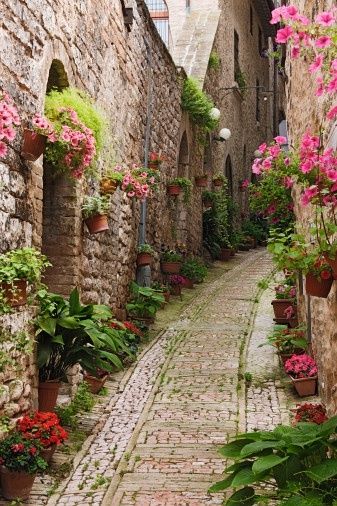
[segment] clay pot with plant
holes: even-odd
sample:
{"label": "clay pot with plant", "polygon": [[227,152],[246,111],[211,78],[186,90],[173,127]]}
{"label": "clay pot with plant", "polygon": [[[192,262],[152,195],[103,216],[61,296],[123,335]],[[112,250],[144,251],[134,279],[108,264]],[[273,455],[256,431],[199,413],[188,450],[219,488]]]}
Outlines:
{"label": "clay pot with plant", "polygon": [[106,370],[96,369],[95,374],[91,374],[85,371],[84,372],[83,380],[88,384],[89,390],[92,394],[98,394],[98,392],[102,389],[106,382],[109,376],[109,374]]}
{"label": "clay pot with plant", "polygon": [[116,168],[112,170],[108,170],[104,175],[100,181],[100,193],[103,195],[112,195],[117,189],[121,184],[123,180],[123,174],[124,174],[122,170],[117,170],[118,166]]}
{"label": "clay pot with plant", "polygon": [[159,170],[161,164],[165,159],[165,157],[161,155],[161,152],[157,153],[158,152],[151,152],[149,156],[149,158],[148,165],[150,169],[155,170]]}
{"label": "clay pot with plant", "polygon": [[21,150],[21,156],[25,159],[31,161],[36,161],[45,151],[48,138],[53,139],[54,134],[54,130],[53,125],[49,122],[47,118],[38,113],[32,118],[30,129],[25,129],[23,135],[23,144]]}
{"label": "clay pot with plant", "polygon": [[163,273],[168,274],[179,274],[182,264],[183,258],[181,254],[173,250],[169,250],[164,252],[163,252],[161,256],[161,269]]}
{"label": "clay pot with plant", "polygon": [[275,287],[275,294],[276,294],[275,298],[271,303],[273,307],[275,318],[279,319],[286,318],[286,312],[290,306],[295,312],[296,308],[296,287],[286,281],[281,283]]}
{"label": "clay pot with plant", "polygon": [[127,312],[128,310],[129,319],[147,324],[153,323],[157,312],[165,301],[162,291],[147,287],[143,287],[134,282],[132,282],[130,286],[131,296],[130,302],[126,306]]}
{"label": "clay pot with plant", "polygon": [[109,230],[108,217],[108,213],[110,205],[109,200],[107,196],[85,196],[83,201],[82,208],[82,214],[85,222],[88,228],[90,234],[94,234],[103,232]]}
{"label": "clay pot with plant", "polygon": [[225,182],[226,182],[226,178],[224,174],[220,172],[217,173],[212,176],[212,180],[213,186],[219,188],[219,187],[223,187]]}
{"label": "clay pot with plant", "polygon": [[180,273],[185,279],[184,287],[189,288],[193,288],[194,283],[202,283],[207,274],[207,268],[203,262],[203,261],[197,258],[191,258],[185,260],[181,268]]}
{"label": "clay pot with plant", "polygon": [[183,199],[184,203],[189,203],[191,197],[192,183],[190,179],[181,177],[183,178],[176,178],[172,180],[168,183],[167,189],[168,195],[173,196],[177,196],[183,193]]}
{"label": "clay pot with plant", "polygon": [[262,345],[268,344],[276,348],[278,354],[283,364],[295,354],[304,354],[308,347],[308,343],[305,337],[305,327],[290,328],[286,325],[277,325],[274,326],[272,333],[267,336],[267,342]]}
{"label": "clay pot with plant", "polygon": [[314,395],[316,391],[317,383],[317,374],[318,372],[315,360],[307,354],[303,354],[301,355],[294,355],[286,361],[284,366],[286,372],[290,377],[297,392],[300,397]]}
{"label": "clay pot with plant", "polygon": [[152,262],[154,257],[155,253],[154,249],[148,244],[144,243],[145,244],[141,244],[138,248],[137,263],[138,266],[146,266],[151,265]]}
{"label": "clay pot with plant", "polygon": [[21,432],[13,431],[0,442],[0,471],[1,495],[8,500],[25,500],[29,498],[37,473],[43,471],[47,468],[47,463],[41,456],[41,446],[37,440],[33,441],[26,438]]}
{"label": "clay pot with plant", "polygon": [[37,249],[25,247],[25,248],[10,251],[0,255],[0,314],[10,312],[11,308],[21,306],[27,304],[27,286],[30,285],[31,289],[37,288],[40,283],[42,274],[45,269],[51,265],[47,259],[47,257],[43,255]]}
{"label": "clay pot with plant", "polygon": [[207,187],[208,183],[208,174],[206,173],[203,174],[195,177],[195,181],[196,187],[200,188],[204,188]]}

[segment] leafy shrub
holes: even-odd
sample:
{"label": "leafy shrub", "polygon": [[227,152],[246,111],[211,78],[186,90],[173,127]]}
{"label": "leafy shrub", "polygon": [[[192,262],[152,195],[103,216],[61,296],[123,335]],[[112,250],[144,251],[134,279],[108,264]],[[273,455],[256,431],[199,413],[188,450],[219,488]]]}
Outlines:
{"label": "leafy shrub", "polygon": [[198,82],[192,78],[187,78],[184,82],[182,97],[182,109],[188,112],[194,122],[206,132],[209,132],[215,129],[218,124],[218,120],[213,119],[211,115],[211,111],[214,106],[214,104],[210,98],[202,91]]}
{"label": "leafy shrub", "polygon": [[23,472],[34,474],[39,471],[43,471],[47,467],[47,463],[40,456],[41,447],[38,441],[33,442],[25,438],[24,435],[18,432],[13,432],[0,442],[0,464],[4,466],[10,471]]}
{"label": "leafy shrub", "polygon": [[167,262],[182,262],[182,255],[179,253],[173,250],[168,250],[163,252],[161,257],[162,261]]}
{"label": "leafy shrub", "polygon": [[99,215],[103,215],[107,214],[109,209],[110,203],[108,198],[103,196],[85,196],[83,201],[82,208],[82,213],[84,218],[86,219],[93,216]]}
{"label": "leafy shrub", "polygon": [[220,58],[218,54],[215,50],[213,50],[210,55],[208,65],[209,68],[215,70],[219,70],[221,62]]}
{"label": "leafy shrub", "polygon": [[165,301],[161,291],[155,290],[149,287],[143,287],[132,281],[131,286],[131,301],[125,306],[130,315],[137,317],[154,317],[157,311],[162,305]]}
{"label": "leafy shrub", "polygon": [[199,283],[203,281],[207,274],[207,268],[201,260],[197,259],[187,259],[183,264],[180,273],[187,278],[194,282]]}

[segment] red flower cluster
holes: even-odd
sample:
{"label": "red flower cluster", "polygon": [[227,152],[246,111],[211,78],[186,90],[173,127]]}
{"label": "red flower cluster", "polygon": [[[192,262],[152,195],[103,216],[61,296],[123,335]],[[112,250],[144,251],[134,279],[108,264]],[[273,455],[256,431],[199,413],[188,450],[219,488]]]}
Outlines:
{"label": "red flower cluster", "polygon": [[139,337],[143,337],[143,332],[133,323],[128,321],[124,321],[123,324],[125,328],[135,335]]}
{"label": "red flower cluster", "polygon": [[67,439],[68,433],[61,427],[59,419],[55,413],[45,412],[37,412],[34,414],[25,416],[17,421],[17,429],[26,439],[39,440],[43,448],[48,448],[53,445],[60,445]]}
{"label": "red flower cluster", "polygon": [[304,404],[296,406],[298,407],[292,411],[295,413],[294,423],[303,422],[307,422],[314,423],[319,425],[323,423],[329,419],[326,415],[326,411],[323,405],[321,404],[308,403],[304,403]]}
{"label": "red flower cluster", "polygon": [[289,359],[285,363],[285,371],[291,376],[296,379],[313,377],[317,375],[317,366],[315,360],[307,354],[300,355],[294,355]]}

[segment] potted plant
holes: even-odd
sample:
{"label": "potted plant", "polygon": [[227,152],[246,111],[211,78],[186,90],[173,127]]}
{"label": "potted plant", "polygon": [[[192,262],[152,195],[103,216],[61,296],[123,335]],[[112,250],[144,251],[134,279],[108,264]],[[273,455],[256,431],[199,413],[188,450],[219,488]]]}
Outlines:
{"label": "potted plant", "polygon": [[82,213],[90,234],[94,234],[102,232],[109,230],[108,217],[107,213],[108,213],[110,204],[109,199],[105,196],[85,196],[83,201],[82,208]]}
{"label": "potted plant", "polygon": [[206,208],[211,208],[214,204],[214,194],[213,192],[208,190],[204,190],[202,193],[202,198],[203,206]]}
{"label": "potted plant", "polygon": [[31,122],[31,129],[25,129],[23,136],[23,143],[21,151],[21,156],[25,159],[31,161],[35,161],[44,153],[46,146],[47,139],[50,138],[52,141],[54,137],[54,130],[52,124],[48,120],[40,114],[36,113]]}
{"label": "potted plant", "polygon": [[165,159],[161,154],[162,153],[151,152],[149,156],[149,168],[154,170],[158,170],[161,164]]}
{"label": "potted plant", "polygon": [[16,107],[10,95],[6,92],[0,91],[0,123],[2,127],[1,129],[0,142],[0,159],[5,157],[8,151],[7,142],[13,141],[16,137],[17,129],[21,123],[19,115]]}
{"label": "potted plant", "polygon": [[306,273],[306,280],[305,285],[306,293],[309,295],[323,298],[327,298],[330,292],[333,281],[332,268],[323,257],[317,257],[311,266],[310,271]]}
{"label": "potted plant", "polygon": [[197,187],[207,187],[208,183],[208,174],[206,173],[203,174],[195,177],[195,182]]}
{"label": "potted plant", "polygon": [[73,289],[68,300],[59,295],[50,294],[45,290],[41,290],[36,294],[40,305],[40,310],[34,321],[36,329],[37,351],[37,363],[39,370],[39,411],[53,411],[56,403],[61,380],[65,379],[68,369],[79,363],[87,372],[94,375],[99,368],[110,373],[114,368],[121,369],[122,365],[120,355],[125,353],[130,354],[129,349],[120,338],[117,331],[111,328],[108,323],[112,318],[112,312],[107,306],[90,304],[86,305],[80,305],[78,289]]}
{"label": "potted plant", "polygon": [[181,254],[173,250],[170,250],[163,252],[161,258],[161,269],[163,273],[174,274],[179,274],[181,268],[182,262],[183,259]]}
{"label": "potted plant", "polygon": [[275,287],[275,299],[271,303],[273,307],[275,318],[280,319],[285,318],[285,311],[291,306],[295,311],[296,299],[296,287],[292,285],[286,281],[281,283]]}
{"label": "potted plant", "polygon": [[169,278],[170,291],[172,295],[177,295],[181,296],[182,287],[185,285],[185,279],[184,277],[177,274],[173,274],[175,275],[170,275]]}
{"label": "potted plant", "polygon": [[190,179],[181,177],[182,178],[176,178],[170,181],[167,188],[168,194],[171,196],[177,196],[181,194],[182,191],[184,195],[183,201],[187,204],[190,200],[191,195],[192,183]]}
{"label": "potted plant", "polygon": [[140,286],[133,281],[130,288],[131,292],[131,300],[126,306],[130,319],[147,324],[153,323],[156,313],[165,300],[161,291],[154,290],[153,288]]}
{"label": "potted plant", "polygon": [[191,258],[184,261],[180,273],[185,279],[184,286],[187,288],[193,288],[193,283],[201,283],[204,279],[207,274],[207,269],[203,263],[200,260]]}
{"label": "potted plant", "polygon": [[325,407],[319,403],[306,403],[299,405],[291,411],[295,414],[293,422],[294,425],[305,422],[306,423],[313,423],[318,425],[322,424],[328,420]]}
{"label": "potted plant", "polygon": [[106,172],[102,178],[100,182],[100,193],[103,195],[112,195],[116,190],[122,183],[124,175],[122,167],[117,166],[113,169]]}
{"label": "potted plant", "polygon": [[55,451],[57,446],[61,445],[68,438],[68,434],[60,424],[60,420],[56,414],[51,412],[40,412],[36,412],[25,416],[17,420],[16,429],[25,439],[32,441],[37,441],[41,447],[40,456],[49,464]]}
{"label": "potted plant", "polygon": [[47,465],[46,461],[40,456],[40,451],[41,447],[37,441],[32,442],[19,432],[12,432],[4,439],[0,441],[0,470],[1,494],[5,499],[12,500],[26,500],[29,496],[37,473],[46,469]]}
{"label": "potted plant", "polygon": [[227,238],[222,237],[224,238],[220,238],[219,244],[220,246],[220,251],[219,260],[222,261],[229,261],[232,255],[232,250],[231,246]]}
{"label": "potted plant", "polygon": [[46,256],[42,255],[39,251],[33,248],[24,248],[10,251],[1,255],[0,256],[0,300],[1,298],[0,312],[8,312],[10,308],[20,306],[26,304],[27,300],[27,283],[33,286],[39,284],[43,270],[51,265],[48,261]]}
{"label": "potted plant", "polygon": [[[155,289],[157,291],[162,292],[163,295],[166,303],[168,303],[170,299],[170,291],[168,286],[169,285],[158,282],[154,282],[151,284],[151,288]],[[166,304],[163,304],[163,308],[165,305]]]}
{"label": "potted plant", "polygon": [[297,354],[297,355],[302,354],[307,350],[308,344],[304,334],[304,329],[305,328],[301,327],[290,329],[285,325],[275,325],[273,331],[267,338],[267,344],[268,344],[276,348],[279,355],[284,366],[286,361],[294,355]]}
{"label": "potted plant", "polygon": [[285,369],[286,373],[290,376],[294,386],[297,392],[300,397],[305,396],[314,395],[316,391],[317,377],[317,366],[315,360],[307,354],[300,355],[294,355],[285,362]]}
{"label": "potted plant", "polygon": [[220,172],[215,173],[212,178],[213,186],[216,187],[223,187],[226,180],[226,178],[224,174]]}
{"label": "potted plant", "polygon": [[138,266],[143,266],[150,265],[152,262],[155,252],[153,248],[148,244],[143,243],[145,244],[141,244],[138,248],[137,263]]}
{"label": "potted plant", "polygon": [[84,380],[88,385],[89,389],[92,394],[97,394],[103,387],[107,380],[109,376],[109,374],[107,371],[97,368],[94,374],[90,374],[89,372],[85,371],[83,376]]}
{"label": "potted plant", "polygon": [[82,178],[85,172],[93,170],[97,158],[103,146],[107,128],[107,123],[105,118],[95,105],[91,99],[84,91],[73,88],[66,88],[61,91],[53,90],[47,94],[45,104],[45,114],[53,128],[53,133],[49,136],[46,144],[45,157],[51,168],[57,174],[64,174],[76,179]]}

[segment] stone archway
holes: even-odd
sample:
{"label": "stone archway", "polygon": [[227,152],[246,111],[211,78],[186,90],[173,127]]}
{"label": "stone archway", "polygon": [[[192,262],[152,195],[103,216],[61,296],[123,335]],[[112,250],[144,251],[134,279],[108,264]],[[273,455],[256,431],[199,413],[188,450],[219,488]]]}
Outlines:
{"label": "stone archway", "polygon": [[[78,285],[79,277],[79,264],[81,240],[81,211],[78,202],[76,185],[64,176],[55,176],[50,166],[44,160],[43,167],[43,188],[42,233],[42,252],[47,255],[52,265],[47,271],[43,281],[51,292],[67,296],[74,287]],[[51,64],[46,91],[47,93],[54,89],[60,91],[69,86],[67,75],[62,62],[54,59]]]}

